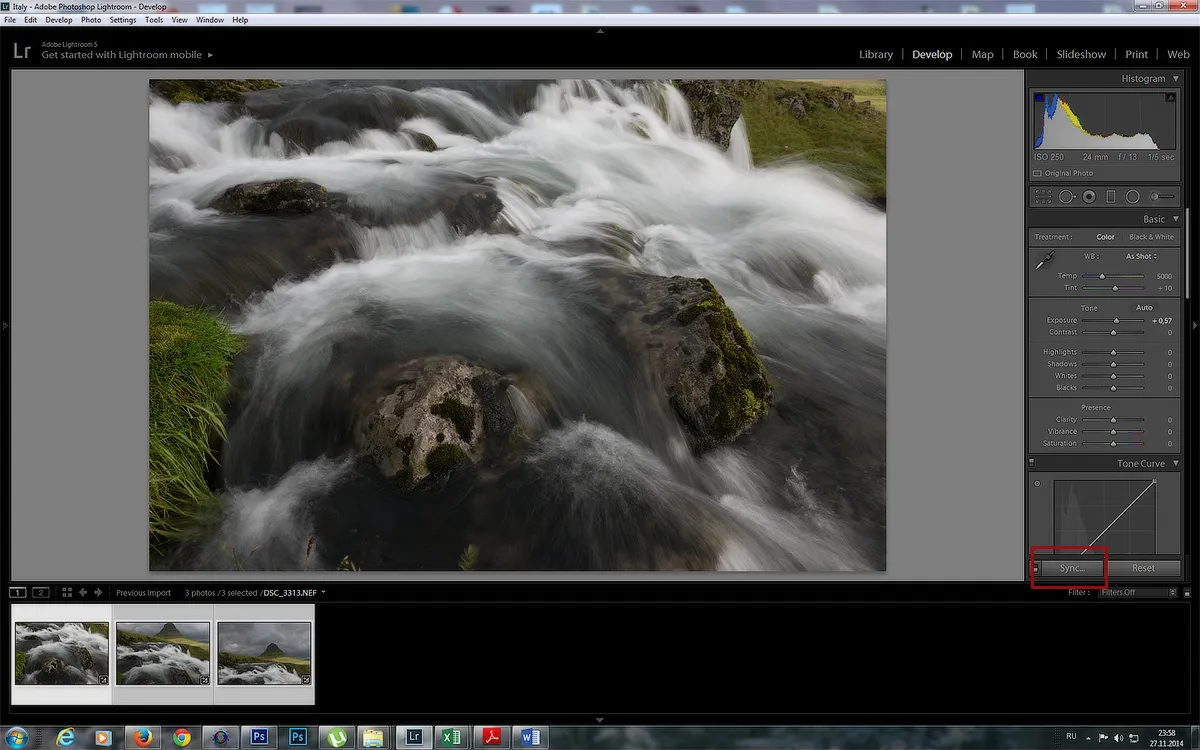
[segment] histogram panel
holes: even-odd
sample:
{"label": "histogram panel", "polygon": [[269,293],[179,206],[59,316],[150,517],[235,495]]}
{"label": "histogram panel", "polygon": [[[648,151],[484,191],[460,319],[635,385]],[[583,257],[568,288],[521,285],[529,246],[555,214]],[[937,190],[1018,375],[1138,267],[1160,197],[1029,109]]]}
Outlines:
{"label": "histogram panel", "polygon": [[1086,93],[1054,92],[1035,93],[1033,111],[1035,119],[1034,148],[1041,150],[1172,150],[1176,148],[1177,132],[1176,94],[1159,92]]}

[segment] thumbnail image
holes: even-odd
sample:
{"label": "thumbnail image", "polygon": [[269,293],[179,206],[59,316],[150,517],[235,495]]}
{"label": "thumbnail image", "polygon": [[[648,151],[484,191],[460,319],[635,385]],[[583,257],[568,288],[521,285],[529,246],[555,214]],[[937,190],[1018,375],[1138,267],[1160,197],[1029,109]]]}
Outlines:
{"label": "thumbnail image", "polygon": [[116,685],[210,685],[210,624],[206,622],[119,622],[116,626]]}
{"label": "thumbnail image", "polygon": [[14,685],[107,685],[109,674],[109,624],[100,622],[83,623],[61,622],[57,623],[17,623],[15,627],[15,666]]}
{"label": "thumbnail image", "polygon": [[307,623],[286,622],[282,623],[218,623],[218,685],[311,685],[311,625]]}
{"label": "thumbnail image", "polygon": [[264,80],[182,79],[149,81],[149,557],[152,570],[409,572],[588,571],[844,572],[886,570],[886,192],[888,87],[883,80]]}

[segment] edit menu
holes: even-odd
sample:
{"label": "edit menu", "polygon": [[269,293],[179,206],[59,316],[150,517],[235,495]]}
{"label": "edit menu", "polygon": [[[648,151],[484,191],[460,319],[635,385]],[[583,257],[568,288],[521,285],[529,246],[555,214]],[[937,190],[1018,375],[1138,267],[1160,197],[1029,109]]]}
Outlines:
{"label": "edit menu", "polygon": [[[1187,279],[1186,250],[1190,229],[1188,160],[1183,133],[1191,127],[1185,70],[1162,69],[1034,70],[1026,72],[1027,152],[1026,179],[1026,456],[1027,578],[1033,588],[1101,589],[1116,585],[1160,586],[1168,590],[1187,582],[1188,558],[1186,483],[1184,408]],[[1161,50],[1115,50],[1117,61],[1128,55],[1163,57]]]}

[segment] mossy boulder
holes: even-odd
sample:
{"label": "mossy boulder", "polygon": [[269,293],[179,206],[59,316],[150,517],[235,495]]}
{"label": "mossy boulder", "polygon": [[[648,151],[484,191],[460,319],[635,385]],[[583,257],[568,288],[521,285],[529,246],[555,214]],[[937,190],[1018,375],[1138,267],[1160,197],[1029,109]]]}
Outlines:
{"label": "mossy boulder", "polygon": [[715,80],[675,80],[674,84],[687,101],[691,110],[693,131],[697,138],[711,142],[724,152],[730,148],[732,130],[743,114],[741,101],[727,86],[724,82]]}
{"label": "mossy boulder", "polygon": [[433,152],[439,150],[436,142],[431,136],[416,131],[401,131],[412,141],[415,148],[422,151],[429,152]]}
{"label": "mossy boulder", "polygon": [[247,214],[308,214],[334,207],[339,200],[324,187],[304,179],[285,179],[238,185],[227,189],[211,206],[226,213]]}
{"label": "mossy boulder", "polygon": [[692,449],[699,453],[735,440],[766,415],[773,400],[773,387],[763,364],[754,350],[752,340],[720,293],[707,279],[634,275],[623,281],[624,293],[630,299],[622,326],[624,339],[643,352],[652,378],[657,382],[686,429]]}
{"label": "mossy boulder", "polygon": [[384,475],[404,485],[445,478],[462,465],[477,461],[482,457],[487,440],[506,441],[515,433],[517,423],[508,395],[508,381],[498,374],[455,357],[431,357],[403,363],[382,373],[370,394],[383,394],[368,398],[355,430],[356,445]]}
{"label": "mossy boulder", "polygon": [[282,88],[282,84],[272,80],[260,79],[227,80],[223,79],[164,79],[150,81],[150,90],[175,105],[186,103],[211,103],[216,102],[240,104],[245,93],[270,89]]}

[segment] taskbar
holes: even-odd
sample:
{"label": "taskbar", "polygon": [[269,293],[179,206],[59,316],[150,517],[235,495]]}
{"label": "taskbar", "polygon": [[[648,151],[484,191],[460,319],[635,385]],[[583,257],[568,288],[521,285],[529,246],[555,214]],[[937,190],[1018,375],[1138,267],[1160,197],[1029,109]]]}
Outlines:
{"label": "taskbar", "polygon": [[8,725],[3,729],[8,750],[47,750],[51,748],[145,750],[196,748],[200,750],[284,750],[547,750],[774,750],[887,748],[891,750],[1099,750],[1109,748],[1130,750],[1155,749],[1200,750],[1200,727],[1169,725],[1079,727],[1049,726],[999,727],[965,726],[920,727],[898,726],[682,726],[605,724],[605,717],[595,717],[594,725],[468,724],[357,724],[335,722],[324,725],[189,725],[158,722],[126,726]]}

